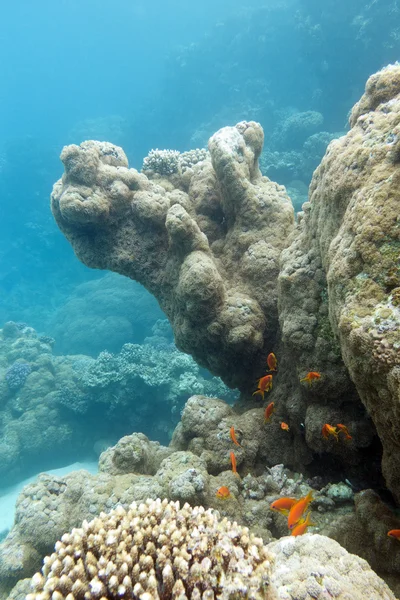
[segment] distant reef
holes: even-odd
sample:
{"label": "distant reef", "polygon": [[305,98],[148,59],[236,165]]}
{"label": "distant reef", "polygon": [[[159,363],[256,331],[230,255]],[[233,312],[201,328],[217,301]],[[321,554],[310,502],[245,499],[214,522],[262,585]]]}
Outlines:
{"label": "distant reef", "polygon": [[[393,507],[400,502],[400,415],[400,64],[388,66],[368,80],[365,93],[351,112],[349,133],[331,142],[312,179],[308,198],[296,220],[287,189],[262,176],[258,165],[264,142],[262,126],[252,121],[221,129],[209,139],[208,148],[181,154],[172,150],[152,151],[145,160],[143,173],[129,168],[124,150],[110,143],[89,141],[63,148],[64,176],[54,186],[51,202],[54,217],[79,258],[90,267],[115,271],[141,283],[155,296],[172,326],[177,347],[194,358],[180,354],[166,341],[162,347],[126,344],[119,353],[102,352],[98,357],[51,357],[51,342],[17,330],[15,323],[3,328],[3,405],[23,423],[41,406],[37,437],[46,435],[40,419],[51,419],[51,407],[84,415],[81,430],[63,431],[64,439],[81,441],[84,430],[107,421],[116,401],[121,417],[128,420],[134,392],[139,391],[138,432],[124,437],[100,454],[98,475],[76,472],[60,479],[43,475],[20,494],[15,525],[0,548],[0,577],[2,597],[18,598],[31,589],[31,599],[57,599],[75,589],[78,597],[96,598],[104,591],[95,575],[90,585],[78,577],[80,564],[70,573],[75,546],[93,527],[92,544],[101,544],[104,536],[114,558],[98,558],[111,576],[108,585],[124,594],[133,580],[125,578],[119,553],[138,552],[150,530],[161,531],[149,512],[164,510],[166,503],[148,503],[137,507],[146,524],[135,518],[136,533],[117,532],[130,503],[160,498],[213,508],[259,535],[275,557],[257,581],[266,598],[395,598],[369,568],[327,539],[307,534],[299,543],[290,538],[270,543],[288,533],[285,516],[269,510],[269,503],[281,496],[299,497],[313,490],[312,518],[316,532],[337,540],[347,551],[363,557],[398,595],[400,588],[399,542],[386,534],[400,525]],[[161,407],[184,406],[168,447],[151,440],[158,437],[157,423],[171,426]],[[234,407],[218,398],[218,379],[212,393],[201,366],[241,393]],[[190,558],[186,546],[174,564],[183,579],[175,592],[191,589],[185,574],[203,576],[207,561],[189,573],[185,565]],[[158,584],[150,576],[153,557],[142,558],[143,584],[153,591]],[[40,376],[49,389],[39,397],[26,393]],[[299,122],[289,117],[283,136],[299,135]],[[229,561],[247,552],[247,533],[239,538],[246,547],[234,553],[224,544]],[[61,535],[42,575],[32,576]],[[282,552],[286,561],[282,582],[275,570]],[[190,509],[173,505],[180,523]],[[115,508],[110,518],[102,514],[90,525],[83,521]],[[193,394],[184,405],[177,380],[182,382],[185,395]],[[97,569],[90,551],[87,572]],[[318,116],[309,114],[304,122],[312,126]],[[321,550],[316,557],[309,554],[316,543]],[[62,535],[80,525],[84,532]],[[172,528],[177,547],[182,536]],[[168,537],[161,535],[167,557]],[[345,580],[339,566],[348,565]],[[277,356],[277,371],[269,354]],[[143,599],[158,596],[143,591]],[[64,443],[58,433],[53,443]],[[62,370],[69,369],[63,385]],[[155,431],[143,430],[151,422]],[[145,547],[151,554],[153,539]]]}
{"label": "distant reef", "polygon": [[237,396],[218,379],[201,370],[191,357],[178,351],[171,342],[168,324],[165,319],[153,325],[153,334],[145,344],[125,344],[119,353],[104,351],[95,358],[84,355],[54,355],[52,350],[55,343],[53,338],[40,334],[25,324],[7,322],[0,331],[0,475],[2,488],[34,473],[38,465],[50,467],[85,457],[95,456],[122,436],[133,431],[142,431],[154,438],[166,442],[170,439],[187,398],[195,392],[224,398],[231,401]]}

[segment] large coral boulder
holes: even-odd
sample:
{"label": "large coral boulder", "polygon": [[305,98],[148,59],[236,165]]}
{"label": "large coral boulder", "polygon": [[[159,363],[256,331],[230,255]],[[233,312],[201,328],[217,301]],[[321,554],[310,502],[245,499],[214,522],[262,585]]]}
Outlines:
{"label": "large coral boulder", "polygon": [[365,95],[354,108],[350,119],[351,129],[347,135],[331,143],[321,164],[314,174],[310,190],[310,205],[305,215],[305,229],[316,241],[328,283],[329,311],[331,324],[340,341],[342,356],[360,397],[373,421],[383,446],[383,473],[390,488],[400,500],[400,442],[398,434],[400,423],[398,407],[400,400],[400,104],[400,65],[388,67],[368,80]]}
{"label": "large coral boulder", "polygon": [[366,561],[354,555],[349,553],[336,542],[324,536],[311,534],[307,534],[299,537],[285,537],[266,546],[274,558],[274,567],[271,578],[271,583],[277,594],[277,598],[284,600],[293,600],[301,598],[305,600],[330,598],[358,600],[395,600],[395,597],[383,580],[374,573]]}
{"label": "large coral boulder", "polygon": [[263,146],[263,130],[256,122],[243,122],[234,127],[224,127],[209,140],[210,157],[193,166],[181,187],[178,183],[162,186],[130,168],[123,150],[111,144],[92,141],[65,147],[61,155],[66,174],[54,186],[51,203],[53,213],[60,228],[72,244],[78,257],[90,267],[116,271],[140,282],[156,297],[172,325],[178,347],[233,387],[247,388],[259,373],[261,366],[277,335],[277,282],[280,254],[294,225],[292,204],[283,187],[261,176],[257,162]]}

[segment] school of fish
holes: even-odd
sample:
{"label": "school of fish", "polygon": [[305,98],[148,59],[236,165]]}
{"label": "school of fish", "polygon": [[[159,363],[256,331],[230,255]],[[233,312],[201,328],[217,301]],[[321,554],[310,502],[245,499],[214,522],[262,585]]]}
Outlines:
{"label": "school of fish", "polygon": [[[279,512],[287,517],[288,528],[291,536],[297,536],[306,533],[308,528],[316,525],[311,520],[311,514],[310,505],[313,499],[313,494],[311,490],[307,495],[298,499],[293,497],[282,497],[272,502],[269,509]],[[272,351],[267,357],[267,374],[257,380],[257,388],[252,395],[259,395],[264,402],[265,393],[271,392],[273,385],[273,373],[277,372],[278,362],[275,355]],[[332,437],[338,442],[341,433],[344,440],[351,440],[352,437],[347,426],[343,424],[331,425],[326,423],[322,426],[321,435],[325,439]],[[231,426],[229,432],[232,443],[243,450],[242,439],[243,433]],[[304,377],[300,378],[300,383],[307,383],[310,387],[315,382],[321,379],[321,373],[314,371],[310,371]],[[216,492],[216,497],[221,500],[234,499],[228,487],[222,485]],[[269,402],[264,411],[264,423],[269,425],[275,410],[275,402]],[[233,449],[230,453],[231,471],[238,477],[236,456]],[[388,531],[388,536],[400,540],[400,529]],[[280,427],[283,431],[290,432],[290,425],[284,421],[280,421]],[[239,441],[236,435],[240,434]]]}

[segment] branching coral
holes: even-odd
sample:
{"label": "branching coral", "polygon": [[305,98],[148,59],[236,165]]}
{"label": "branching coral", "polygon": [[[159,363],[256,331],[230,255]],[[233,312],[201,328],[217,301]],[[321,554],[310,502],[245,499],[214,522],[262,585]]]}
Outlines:
{"label": "branching coral", "polygon": [[138,506],[134,503],[126,512],[121,506],[107,514],[102,513],[89,523],[84,522],[82,527],[64,535],[56,544],[54,553],[45,560],[42,572],[34,575],[31,584],[34,592],[27,596],[27,600],[61,600],[65,597],[76,600],[104,598],[139,598],[143,600],[162,600],[190,598],[194,600],[211,600],[217,596],[222,600],[241,598],[251,598],[255,600],[267,600],[276,597],[269,591],[270,557],[261,540],[248,533],[248,530],[225,520],[219,521],[215,514],[200,507],[193,508],[186,504],[181,509],[178,503],[149,500]]}

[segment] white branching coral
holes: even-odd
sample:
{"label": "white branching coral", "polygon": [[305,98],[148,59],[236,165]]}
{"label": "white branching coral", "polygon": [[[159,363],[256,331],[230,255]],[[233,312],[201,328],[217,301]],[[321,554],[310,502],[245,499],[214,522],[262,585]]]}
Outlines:
{"label": "white branching coral", "polygon": [[187,504],[180,508],[179,503],[156,499],[139,505],[135,503],[126,511],[121,506],[107,514],[103,513],[90,522],[84,521],[82,527],[62,536],[51,556],[45,558],[42,573],[36,573],[31,580],[32,593],[28,594],[27,600],[105,600],[111,598],[150,600],[212,600],[216,597],[222,600],[234,599],[271,600],[276,597],[269,586],[271,558],[261,540],[248,533],[248,529],[226,520],[219,521],[217,514],[202,507],[191,507]]}
{"label": "white branching coral", "polygon": [[154,150],[150,150],[149,154],[144,158],[143,165],[143,171],[152,171],[161,175],[170,175],[179,171],[179,158],[180,154],[179,151],[171,150],[162,150],[156,149]]}
{"label": "white branching coral", "polygon": [[162,176],[168,176],[180,171],[183,173],[194,165],[209,158],[210,156],[209,152],[205,149],[195,149],[181,153],[175,150],[166,150],[152,149],[144,159],[142,169],[147,174],[152,172]]}

